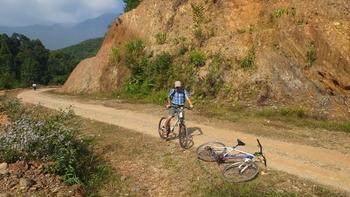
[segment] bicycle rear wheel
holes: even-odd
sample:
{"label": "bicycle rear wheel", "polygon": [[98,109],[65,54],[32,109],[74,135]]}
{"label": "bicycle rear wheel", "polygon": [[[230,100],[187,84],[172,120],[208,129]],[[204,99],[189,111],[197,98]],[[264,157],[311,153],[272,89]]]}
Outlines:
{"label": "bicycle rear wheel", "polygon": [[199,146],[196,151],[197,157],[198,159],[209,162],[213,162],[216,161],[216,155],[214,154],[221,154],[224,150],[225,146],[226,145],[220,142],[209,142]]}
{"label": "bicycle rear wheel", "polygon": [[167,132],[166,130],[166,126],[165,121],[166,123],[166,118],[164,117],[162,117],[159,122],[158,128],[158,132],[161,139],[166,139],[168,138],[163,135]]}
{"label": "bicycle rear wheel", "polygon": [[249,181],[253,179],[258,175],[259,171],[259,166],[256,164],[257,163],[252,161],[248,162],[240,161],[226,167],[225,168],[222,173],[223,176],[226,181],[236,183]]}

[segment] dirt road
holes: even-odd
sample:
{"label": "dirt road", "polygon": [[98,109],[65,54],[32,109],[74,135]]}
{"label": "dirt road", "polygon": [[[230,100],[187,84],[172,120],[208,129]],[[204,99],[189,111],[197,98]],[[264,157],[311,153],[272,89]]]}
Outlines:
{"label": "dirt road", "polygon": [[[322,184],[332,186],[336,188],[350,192],[350,154],[343,154],[336,151],[323,148],[318,148],[304,145],[300,145],[259,137],[260,140],[264,146],[268,162],[269,167],[278,170],[290,173],[309,180]],[[156,137],[158,137],[157,126],[160,114],[152,114],[142,113],[124,109],[116,109],[95,104],[84,103],[65,97],[60,97],[53,95],[42,93],[49,89],[43,89],[38,91],[34,91],[30,90],[22,92],[18,96],[23,102],[37,104],[53,109],[60,109],[72,106],[76,114],[85,118],[91,119],[111,124],[130,129]],[[244,133],[237,132],[230,130],[216,128],[199,122],[191,121],[187,121],[187,125],[199,128],[203,131],[203,135],[194,135],[195,146],[205,142],[215,140],[223,142],[227,144],[232,144],[232,136],[237,136],[248,144],[244,149],[252,152],[256,150],[256,136]]]}

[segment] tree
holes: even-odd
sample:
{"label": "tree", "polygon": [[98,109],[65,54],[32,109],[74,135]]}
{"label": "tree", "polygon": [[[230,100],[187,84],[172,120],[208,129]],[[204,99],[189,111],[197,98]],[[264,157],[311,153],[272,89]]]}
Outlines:
{"label": "tree", "polygon": [[124,11],[127,12],[137,7],[142,1],[143,0],[123,0],[125,4],[125,6]]}
{"label": "tree", "polygon": [[25,59],[21,67],[21,82],[28,85],[35,82],[36,83],[40,82],[41,77],[40,74],[41,73],[39,63],[38,61],[32,58],[29,57]]}
{"label": "tree", "polygon": [[1,35],[0,40],[0,84],[0,88],[5,88],[7,89],[12,87],[13,85],[13,71],[11,66],[13,65],[13,58],[12,54],[8,45],[9,41],[9,37],[8,39],[7,35]]}

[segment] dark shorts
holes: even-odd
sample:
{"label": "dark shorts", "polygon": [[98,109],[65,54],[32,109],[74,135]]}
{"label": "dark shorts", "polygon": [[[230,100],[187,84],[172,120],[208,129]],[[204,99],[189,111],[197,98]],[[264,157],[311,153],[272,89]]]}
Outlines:
{"label": "dark shorts", "polygon": [[169,115],[173,117],[175,116],[178,111],[179,106],[171,106],[169,109]]}

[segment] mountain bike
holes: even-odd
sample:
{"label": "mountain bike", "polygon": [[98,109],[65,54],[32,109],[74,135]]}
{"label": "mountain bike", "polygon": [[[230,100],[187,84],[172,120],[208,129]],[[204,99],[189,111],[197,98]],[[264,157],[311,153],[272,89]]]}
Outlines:
{"label": "mountain bike", "polygon": [[[165,124],[167,118],[166,117],[162,117],[159,122],[158,128],[158,132],[161,139],[170,140],[171,138],[171,134],[177,135],[174,132],[176,127],[178,127],[179,131],[178,135],[180,146],[185,149],[186,149],[190,148],[192,141],[190,138],[188,130],[185,123],[184,110],[187,109],[191,110],[192,109],[184,106],[179,106],[181,107],[176,108],[176,112],[175,117],[176,121],[172,125],[170,121],[170,127],[168,131]],[[166,138],[165,135],[164,135],[166,132]]]}
{"label": "mountain bike", "polygon": [[225,180],[231,182],[245,182],[254,179],[258,174],[260,170],[258,163],[257,165],[258,160],[267,166],[266,158],[263,153],[263,148],[258,138],[257,140],[259,151],[254,153],[249,153],[238,149],[239,146],[245,146],[245,143],[238,139],[237,140],[237,145],[230,147],[225,146],[222,142],[210,142],[203,144],[198,147],[196,151],[198,159],[209,162],[216,162],[220,164],[226,163],[227,165],[222,172],[222,174]]}

